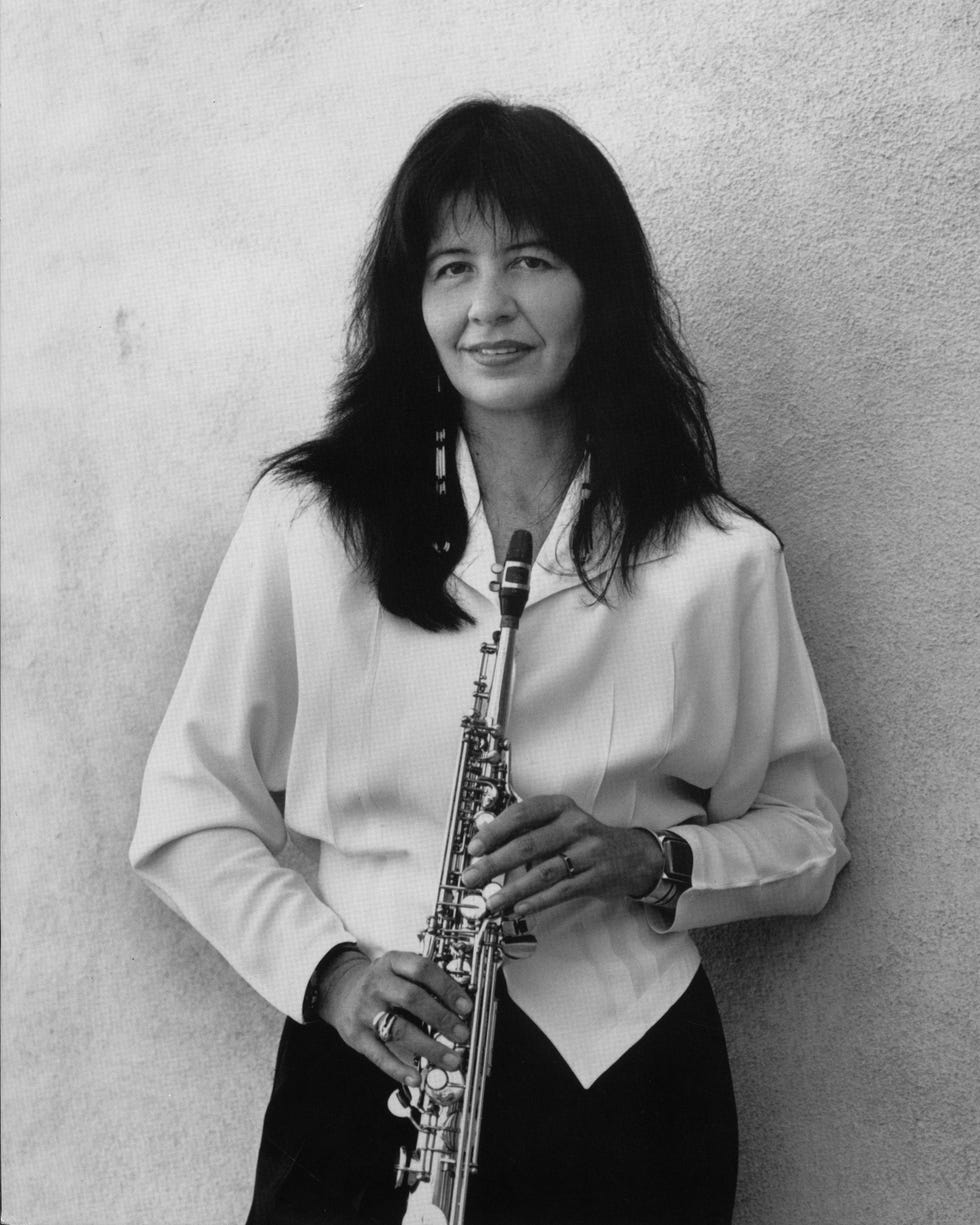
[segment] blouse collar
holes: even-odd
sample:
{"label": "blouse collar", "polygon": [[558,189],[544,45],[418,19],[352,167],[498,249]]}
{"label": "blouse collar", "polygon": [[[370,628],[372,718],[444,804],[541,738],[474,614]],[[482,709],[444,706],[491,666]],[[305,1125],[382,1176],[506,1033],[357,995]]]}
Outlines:
{"label": "blouse collar", "polygon": [[[581,504],[587,464],[583,461],[574,475],[566,491],[557,516],[532,568],[528,603],[533,604],[558,591],[581,584],[571,552],[571,534]],[[488,586],[495,577],[491,568],[495,560],[493,541],[486,518],[474,465],[464,432],[460,429],[458,433],[456,460],[460,487],[469,522],[469,535],[465,552],[455,570],[455,576],[487,599],[493,598]]]}

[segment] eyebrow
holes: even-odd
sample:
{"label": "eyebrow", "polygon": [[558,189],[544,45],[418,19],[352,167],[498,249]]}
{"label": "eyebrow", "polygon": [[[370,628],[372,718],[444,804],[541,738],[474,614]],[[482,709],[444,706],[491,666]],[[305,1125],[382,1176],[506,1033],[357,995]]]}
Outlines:
{"label": "eyebrow", "polygon": [[[445,247],[436,249],[426,256],[426,264],[430,263],[437,259],[448,256],[472,255],[472,250],[464,247]],[[550,249],[550,244],[542,237],[537,236],[510,244],[504,248],[505,252],[510,252],[528,247],[545,247]]]}

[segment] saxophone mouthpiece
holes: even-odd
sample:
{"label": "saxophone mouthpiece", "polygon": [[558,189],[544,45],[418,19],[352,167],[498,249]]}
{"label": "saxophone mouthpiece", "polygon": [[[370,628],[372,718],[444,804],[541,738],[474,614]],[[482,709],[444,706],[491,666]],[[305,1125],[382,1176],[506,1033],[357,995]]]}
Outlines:
{"label": "saxophone mouthpiece", "polygon": [[528,531],[521,529],[513,533],[499,580],[500,609],[504,623],[517,624],[527,602],[530,586],[530,573],[533,544],[531,535]]}

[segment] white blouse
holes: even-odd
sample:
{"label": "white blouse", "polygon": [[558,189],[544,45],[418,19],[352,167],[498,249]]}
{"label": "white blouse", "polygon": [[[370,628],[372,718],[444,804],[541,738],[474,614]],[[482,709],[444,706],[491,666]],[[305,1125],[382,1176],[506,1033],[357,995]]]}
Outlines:
{"label": "white blouse", "polygon": [[[353,940],[368,954],[418,947],[418,936],[434,903],[462,718],[471,708],[480,647],[500,624],[497,603],[488,588],[494,555],[470,455],[461,437],[457,460],[471,527],[468,548],[455,573],[455,596],[476,622],[458,632],[430,633],[381,609],[371,585],[351,567],[338,535],[310,492],[265,479],[255,490],[208,599],[187,662],[149,758],[130,861],[156,892],[204,935],[273,1006],[299,1020],[308,979],[326,950]],[[504,969],[511,996],[551,1040],[585,1087],[593,1082],[680,998],[700,963],[689,929],[745,918],[818,912],[848,857],[840,821],[847,783],[795,617],[779,542],[756,522],[731,513],[724,532],[695,519],[671,556],[650,558],[637,568],[634,594],[596,604],[575,575],[567,545],[582,491],[577,477],[532,570],[530,598],[520,626],[512,716],[512,783],[519,796],[563,792],[605,823],[661,830],[680,824],[694,854],[693,882],[672,916],[630,899],[572,901],[536,917],[537,953]],[[318,858],[317,887],[275,859],[289,836]]]}

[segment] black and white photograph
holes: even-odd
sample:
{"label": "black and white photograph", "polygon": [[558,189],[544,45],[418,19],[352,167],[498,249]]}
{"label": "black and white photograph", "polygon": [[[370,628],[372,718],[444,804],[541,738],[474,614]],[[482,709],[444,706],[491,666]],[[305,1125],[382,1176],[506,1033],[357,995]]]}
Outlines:
{"label": "black and white photograph", "polygon": [[10,1225],[974,1225],[980,1212],[980,739],[980,430],[980,16],[963,0],[746,0],[498,0],[6,0],[0,5],[2,617],[2,1222]]}

